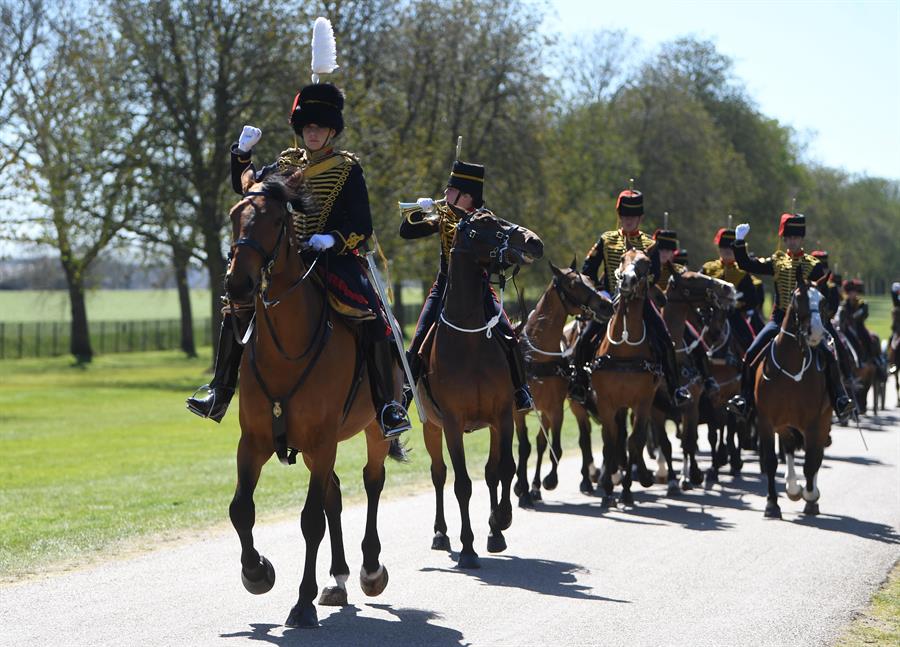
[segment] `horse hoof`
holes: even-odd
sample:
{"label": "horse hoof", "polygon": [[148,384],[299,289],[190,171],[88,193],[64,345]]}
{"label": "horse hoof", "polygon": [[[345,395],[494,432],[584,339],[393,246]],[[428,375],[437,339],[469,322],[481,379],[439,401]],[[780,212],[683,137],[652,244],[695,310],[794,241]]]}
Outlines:
{"label": "horse hoof", "polygon": [[386,568],[382,563],[374,573],[369,574],[363,566],[360,572],[360,586],[365,595],[372,597],[380,595],[384,590],[388,584],[389,576]]}
{"label": "horse hoof", "polygon": [[449,552],[451,551],[451,546],[449,538],[447,535],[441,532],[436,532],[433,538],[431,549],[434,550]]}
{"label": "horse hoof", "polygon": [[742,470],[742,461],[737,463],[733,463],[729,471],[730,475],[733,477],[740,477]]}
{"label": "horse hoof", "polygon": [[802,497],[802,488],[798,487],[797,489],[792,491],[790,488],[786,488],[786,495],[790,501],[799,501]]}
{"label": "horse hoof", "polygon": [[302,608],[299,603],[292,608],[284,626],[295,628],[315,628],[319,626],[316,609],[315,606],[310,603]]}
{"label": "horse hoof", "polygon": [[583,479],[579,485],[579,489],[581,493],[589,496],[593,495],[593,486],[589,479]]}
{"label": "horse hoof", "polygon": [[655,484],[655,480],[653,476],[649,471],[645,470],[640,470],[638,476],[639,476],[638,480],[640,484],[643,488],[650,488]]}
{"label": "horse hoof", "polygon": [[535,502],[542,501],[542,497],[541,490],[537,487],[533,487],[529,494],[532,501]]}
{"label": "horse hoof", "polygon": [[557,488],[558,482],[558,475],[550,473],[544,478],[542,482],[544,488],[551,491]]}
{"label": "horse hoof", "polygon": [[782,515],[781,510],[777,503],[768,503],[765,509],[764,517],[771,519],[782,519]]}
{"label": "horse hoof", "polygon": [[534,509],[535,507],[530,495],[527,493],[518,497],[518,507],[525,509]]}
{"label": "horse hoof", "polygon": [[706,489],[708,489],[719,482],[717,471],[709,470],[706,472],[704,484]]}
{"label": "horse hoof", "polygon": [[613,509],[617,509],[617,504],[616,500],[614,496],[610,494],[604,494],[601,503],[601,510]]}
{"label": "horse hoof", "polygon": [[634,507],[635,503],[633,493],[630,491],[623,491],[621,498],[621,502],[624,507]]}
{"label": "horse hoof", "polygon": [[693,465],[689,470],[689,475],[690,481],[692,485],[699,485],[703,483],[704,479],[703,474],[699,468]]}
{"label": "horse hoof", "polygon": [[273,588],[275,580],[275,575],[274,568],[270,562],[260,554],[259,561],[259,565],[255,568],[248,571],[242,568],[241,574],[242,582],[246,590],[255,595],[265,594]]}
{"label": "horse hoof", "polygon": [[460,552],[459,558],[457,566],[461,569],[478,569],[481,567],[479,558],[475,552],[465,553]]}
{"label": "horse hoof", "polygon": [[337,586],[330,586],[323,589],[317,604],[324,606],[344,606],[348,605],[347,589]]}
{"label": "horse hoof", "polygon": [[681,489],[677,481],[669,481],[667,489],[667,496],[672,497],[678,497],[681,493]]}
{"label": "horse hoof", "polygon": [[521,497],[526,490],[525,486],[521,482],[517,480],[514,485],[513,490],[514,494],[518,497]]}
{"label": "horse hoof", "polygon": [[692,490],[694,486],[690,479],[682,479],[680,483],[681,489],[684,491]]}
{"label": "horse hoof", "polygon": [[816,502],[807,502],[804,508],[803,512],[805,515],[814,516],[819,514],[819,504]]}
{"label": "horse hoof", "polygon": [[496,534],[492,533],[488,535],[487,542],[487,551],[490,553],[499,553],[505,551],[507,548],[507,544],[503,535],[498,531]]}

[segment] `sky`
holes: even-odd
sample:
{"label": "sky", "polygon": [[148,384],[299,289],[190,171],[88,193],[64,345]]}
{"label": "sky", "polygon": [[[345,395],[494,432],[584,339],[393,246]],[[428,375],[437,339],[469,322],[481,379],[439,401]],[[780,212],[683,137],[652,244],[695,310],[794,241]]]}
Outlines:
{"label": "sky", "polygon": [[601,29],[623,29],[639,40],[648,55],[661,43],[688,35],[714,41],[719,52],[733,58],[735,71],[762,112],[795,129],[807,146],[805,159],[858,174],[900,179],[900,0],[815,1],[671,0],[550,0],[550,13],[544,29],[569,36]]}

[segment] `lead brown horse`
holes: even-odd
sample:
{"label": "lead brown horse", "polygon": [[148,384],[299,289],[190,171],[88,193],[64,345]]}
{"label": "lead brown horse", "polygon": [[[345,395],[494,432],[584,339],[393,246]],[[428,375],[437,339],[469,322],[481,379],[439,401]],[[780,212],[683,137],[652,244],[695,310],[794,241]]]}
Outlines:
{"label": "lead brown horse", "polygon": [[[485,312],[485,291],[490,289],[487,278],[494,272],[501,272],[513,265],[529,264],[542,255],[543,246],[539,238],[530,231],[484,212],[460,220],[450,254],[447,285],[441,315],[422,345],[423,373],[416,386],[427,419],[424,425],[425,444],[430,457],[436,505],[432,549],[449,550],[450,546],[444,514],[443,493],[447,469],[443,457],[442,436],[446,441],[455,476],[454,490],[460,508],[462,545],[458,562],[459,568],[480,568],[480,561],[473,547],[474,538],[469,513],[472,484],[465,462],[464,434],[487,426],[490,431],[490,452],[484,472],[490,496],[488,551],[493,553],[505,551],[506,545],[502,532],[510,526],[512,518],[510,496],[515,467],[512,450],[514,405],[512,381],[505,351],[497,337],[500,333],[495,327],[502,313],[489,319]],[[503,489],[498,500],[498,485]]]}
{"label": "lead brown horse", "polygon": [[[306,546],[304,568],[298,598],[285,623],[289,626],[312,627],[318,624],[314,600],[317,594],[316,567],[317,552],[327,524],[331,541],[333,585],[324,590],[319,604],[347,605],[346,582],[349,575],[342,539],[340,484],[334,469],[338,443],[366,430],[367,461],[363,473],[368,506],[360,584],[367,596],[379,595],[387,583],[388,573],[379,560],[380,546],[377,530],[377,508],[385,477],[384,462],[391,445],[385,441],[375,417],[365,364],[357,350],[358,340],[354,325],[331,315],[324,289],[299,253],[303,243],[296,238],[287,203],[305,199],[302,171],[256,184],[250,169],[242,177],[244,197],[230,212],[233,240],[225,284],[229,302],[255,309],[255,324],[241,363],[240,416],[241,433],[237,451],[237,485],[229,513],[241,543],[242,582],[249,592],[260,595],[273,587],[275,575],[273,565],[255,549],[252,530],[255,520],[254,493],[262,468],[274,452],[287,464],[299,452],[311,475],[300,522]],[[314,263],[326,263],[321,254]]]}
{"label": "lead brown horse", "polygon": [[[825,360],[818,354],[830,351],[821,344],[826,335],[819,308],[824,297],[813,285],[806,282],[798,268],[797,285],[777,336],[761,353],[762,358],[755,372],[755,390],[761,461],[762,468],[767,478],[768,490],[765,518],[781,518],[775,481],[777,466],[774,438],[778,433],[786,458],[786,489],[788,497],[795,501],[802,497],[806,502],[804,514],[818,515],[820,494],[817,484],[817,476],[829,438],[832,416],[832,406],[826,385]],[[794,451],[802,447],[805,453],[804,470],[807,485],[803,487],[797,483],[794,466]]]}
{"label": "lead brown horse", "polygon": [[[574,347],[565,343],[563,330],[568,316],[578,316],[605,324],[613,314],[613,303],[595,289],[589,277],[576,271],[573,263],[571,268],[561,269],[550,263],[553,278],[527,319],[522,336],[528,357],[529,383],[533,396],[540,427],[537,437],[536,463],[534,477],[529,492],[527,477],[527,463],[531,449],[525,415],[522,411],[515,414],[516,433],[519,443],[517,478],[515,489],[521,507],[533,507],[533,502],[541,500],[541,484],[550,491],[556,487],[558,462],[562,455],[561,430],[569,381],[569,359]],[[592,492],[589,470],[593,462],[590,441],[590,427],[588,422],[586,434],[580,433],[579,442],[582,452],[582,492]],[[548,444],[548,431],[551,444],[551,469],[542,482],[540,474],[543,454]]]}

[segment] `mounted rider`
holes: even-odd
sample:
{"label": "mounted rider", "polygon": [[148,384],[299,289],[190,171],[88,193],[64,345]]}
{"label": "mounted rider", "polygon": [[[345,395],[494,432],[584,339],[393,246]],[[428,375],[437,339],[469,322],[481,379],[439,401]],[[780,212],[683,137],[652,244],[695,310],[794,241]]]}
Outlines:
{"label": "mounted rider", "polygon": [[[285,149],[275,162],[256,171],[252,161],[252,150],[263,133],[257,128],[245,125],[238,141],[231,149],[231,175],[233,190],[242,195],[241,176],[247,168],[252,168],[257,182],[272,174],[288,175],[302,169],[317,208],[310,214],[295,209],[293,219],[294,233],[298,239],[308,241],[308,250],[302,253],[309,267],[320,256],[317,263],[318,277],[326,290],[330,307],[351,321],[359,322],[375,410],[386,439],[411,428],[407,412],[394,398],[395,351],[390,328],[377,295],[366,274],[360,250],[373,231],[367,188],[359,160],[352,153],[335,149],[334,142],[344,129],[343,115],[344,95],[334,84],[317,82],[304,86],[294,98],[289,123],[304,145]],[[235,389],[242,351],[234,330],[243,334],[253,307],[239,308],[231,315],[231,305],[224,307],[214,375],[205,398],[188,397],[187,406],[193,413],[219,422],[224,415]],[[240,321],[232,323],[232,316],[237,316]]]}
{"label": "mounted rider", "polygon": [[[438,234],[440,241],[440,264],[436,278],[422,308],[407,355],[414,383],[413,388],[421,373],[422,365],[419,352],[426,335],[441,313],[447,285],[450,254],[458,224],[463,219],[484,213],[491,214],[484,206],[483,194],[485,173],[483,165],[457,161],[453,165],[442,199],[419,198],[414,205],[400,210],[403,215],[399,231],[401,237],[410,240]],[[484,275],[484,306],[487,319],[502,313],[497,324],[497,338],[503,346],[509,363],[516,410],[527,411],[533,408],[533,401],[528,385],[523,355],[517,338],[489,282],[490,276]]]}
{"label": "mounted rider", "polygon": [[[784,213],[780,220],[779,234],[787,250],[778,249],[770,258],[751,259],[747,251],[746,236],[750,229],[748,223],[736,226],[733,247],[735,259],[739,268],[752,274],[773,276],[775,287],[775,299],[771,318],[757,335],[746,353],[741,378],[741,394],[732,397],[727,406],[732,413],[746,419],[754,405],[754,380],[753,369],[756,365],[756,360],[779,331],[787,308],[791,302],[796,285],[798,268],[806,281],[814,282],[824,278],[825,271],[816,258],[804,252],[802,244],[806,228],[804,215]],[[826,382],[834,411],[840,420],[846,420],[852,412],[853,405],[843,386],[838,362],[832,351],[824,354],[826,361]],[[823,317],[823,323],[833,339],[837,336],[827,317]]]}
{"label": "mounted rider", "polygon": [[[616,274],[622,257],[627,249],[632,248],[646,252],[651,260],[651,279],[654,283],[660,274],[660,255],[658,245],[651,237],[639,229],[644,212],[642,192],[631,189],[620,192],[615,206],[621,228],[602,233],[585,258],[581,272],[593,280],[594,284],[607,298],[618,291],[619,280]],[[654,354],[660,362],[669,390],[669,394],[676,406],[682,406],[692,399],[688,389],[678,385],[678,372],[673,343],[663,320],[650,299],[645,299],[643,318]],[[577,340],[573,357],[573,377],[569,389],[570,396],[577,402],[586,403],[591,389],[588,365],[594,355],[607,326],[590,320]]]}
{"label": "mounted rider", "polygon": [[841,299],[840,283],[836,278],[835,274],[831,270],[829,266],[829,256],[827,251],[823,250],[814,250],[810,254],[818,260],[827,274],[824,284],[821,284],[820,289],[824,294],[829,310],[829,314],[832,316],[836,315]]}
{"label": "mounted rider", "polygon": [[737,308],[728,314],[728,320],[731,330],[743,348],[748,348],[756,335],[750,320],[762,306],[752,274],[741,269],[737,265],[732,245],[735,239],[735,231],[729,228],[719,228],[713,240],[719,250],[719,258],[705,262],[700,270],[702,274],[731,283],[734,287],[738,296]]}
{"label": "mounted rider", "polygon": [[858,354],[862,350],[863,356],[872,357],[876,362],[880,359],[881,352],[868,332],[865,326],[865,322],[869,315],[869,305],[861,295],[866,291],[863,281],[859,279],[848,279],[843,281],[842,288],[845,296],[838,309],[838,321],[846,320],[848,324],[846,331],[850,339],[855,346]]}

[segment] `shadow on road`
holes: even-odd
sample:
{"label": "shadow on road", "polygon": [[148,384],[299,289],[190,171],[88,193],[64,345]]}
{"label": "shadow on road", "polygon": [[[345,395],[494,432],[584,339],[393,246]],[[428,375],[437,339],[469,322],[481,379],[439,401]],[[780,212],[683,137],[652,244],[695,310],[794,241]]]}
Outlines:
{"label": "shadow on road", "polygon": [[223,638],[237,638],[288,647],[295,645],[313,646],[354,645],[371,645],[376,646],[406,644],[410,645],[467,646],[461,631],[429,623],[442,617],[438,613],[423,609],[401,608],[396,609],[384,604],[364,605],[393,615],[394,619],[374,618],[360,615],[360,608],[354,605],[348,605],[322,619],[318,630],[284,628],[283,636],[272,632],[283,626],[270,624],[250,624],[250,630],[219,635]]}
{"label": "shadow on road", "polygon": [[863,538],[890,544],[900,544],[900,537],[895,528],[885,524],[860,520],[852,517],[839,515],[820,514],[816,516],[802,516],[796,519],[796,523],[825,530],[853,535]]}
{"label": "shadow on road", "polygon": [[[421,572],[441,572],[468,576],[494,586],[512,587],[558,597],[611,602],[628,604],[630,601],[594,595],[591,588],[578,583],[576,574],[588,572],[580,565],[559,561],[511,556],[480,556],[481,569],[464,570],[455,567],[447,568],[422,567]],[[458,560],[458,553],[454,552],[452,556],[454,560]]]}

